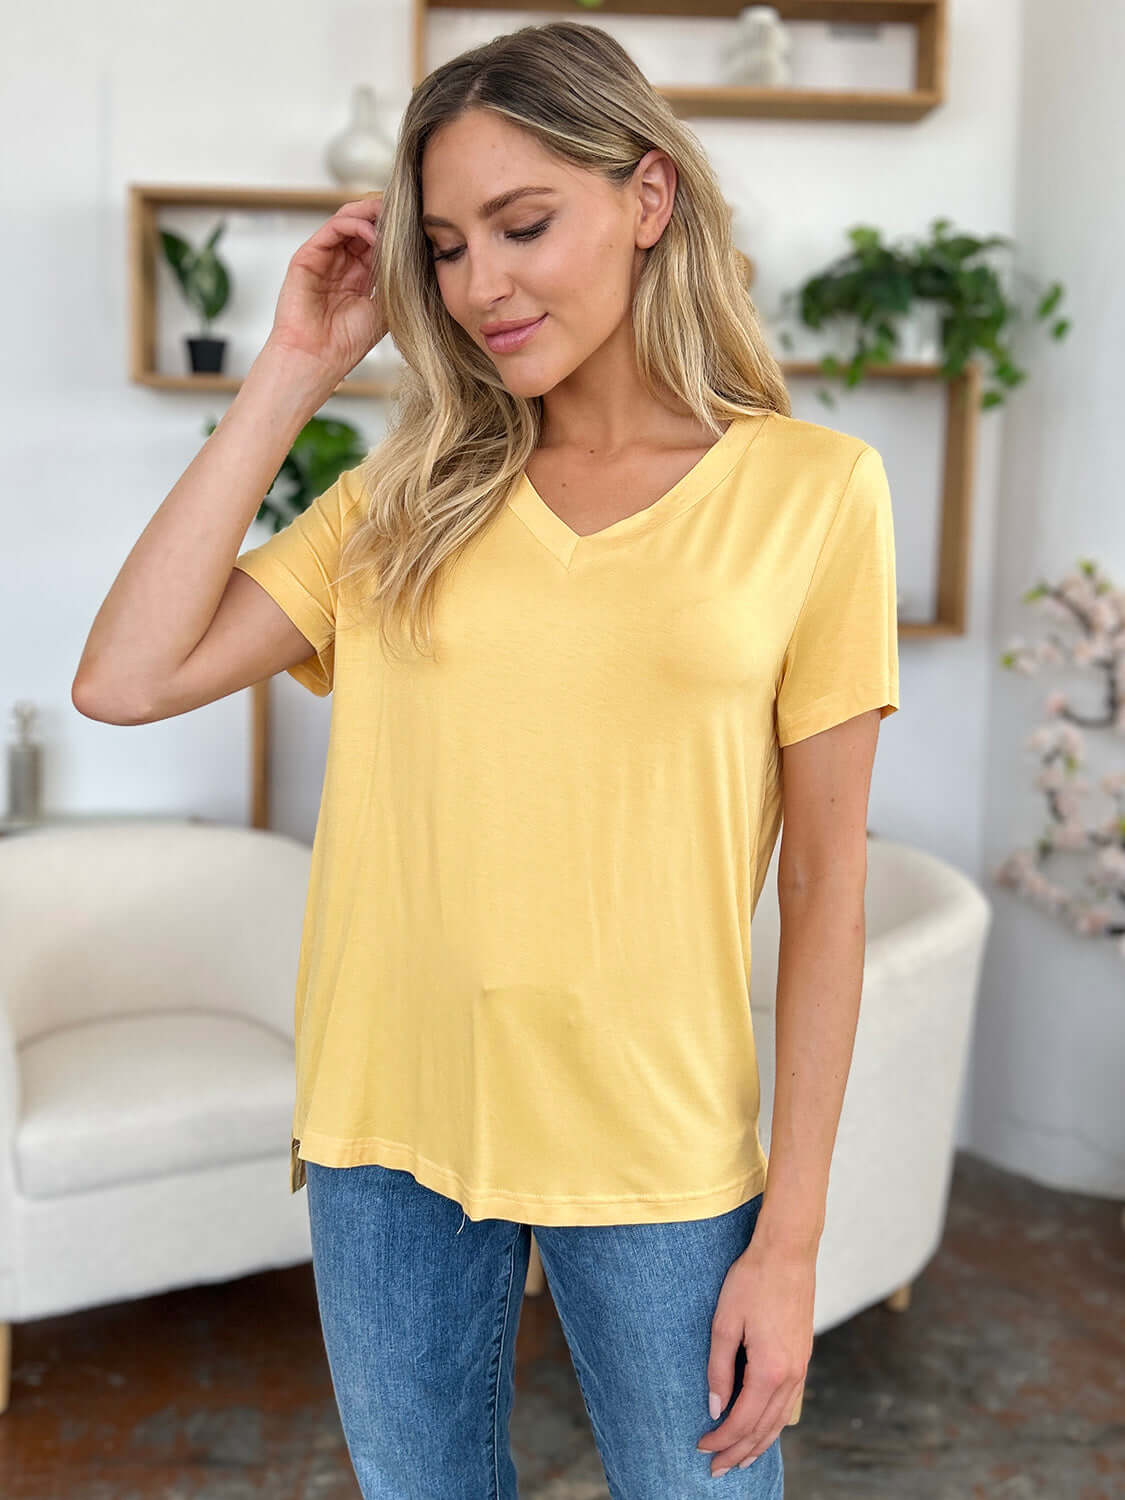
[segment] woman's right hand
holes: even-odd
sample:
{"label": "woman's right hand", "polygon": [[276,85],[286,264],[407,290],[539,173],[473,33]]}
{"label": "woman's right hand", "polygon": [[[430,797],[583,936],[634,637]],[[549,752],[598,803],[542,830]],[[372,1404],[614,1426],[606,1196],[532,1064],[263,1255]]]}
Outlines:
{"label": "woman's right hand", "polygon": [[340,382],[388,332],[376,288],[382,196],[371,196],[342,205],[292,256],[278,300],[269,343],[313,357]]}

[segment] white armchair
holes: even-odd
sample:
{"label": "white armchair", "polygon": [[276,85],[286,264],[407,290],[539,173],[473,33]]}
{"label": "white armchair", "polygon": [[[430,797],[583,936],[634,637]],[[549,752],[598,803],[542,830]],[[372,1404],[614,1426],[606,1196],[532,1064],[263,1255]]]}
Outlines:
{"label": "white armchair", "polygon": [[[908,1306],[910,1284],[936,1252],[943,1236],[956,1142],[956,1130],[992,905],[978,885],[955,866],[921,849],[871,836],[867,848],[867,942],[860,1016],[831,1167],[823,1233],[818,1253],[814,1327],[819,1334],[883,1299],[898,1311]],[[763,1145],[768,1153],[775,1080],[775,1008],[780,924],[776,882],[779,842],[752,923],[751,1008],[760,1061]]]}
{"label": "white armchair", "polygon": [[[943,1234],[954,1157],[957,1120],[971,1037],[985,944],[991,923],[992,903],[969,877],[940,858],[907,845],[871,836],[868,841],[866,890],[867,941],[860,1016],[832,1162],[824,1225],[818,1255],[813,1330],[823,1332],[880,1300],[901,1311],[909,1305],[910,1284],[937,1250]],[[768,1155],[775,1080],[775,1014],[780,916],[776,883],[781,840],[777,841],[752,923],[751,1007],[761,1083],[760,1135]],[[541,1261],[533,1241],[526,1292],[538,1295],[546,1284]],[[799,1397],[788,1425],[798,1423],[804,1398]]]}
{"label": "white armchair", "polygon": [[281,834],[215,824],[120,821],[75,828],[51,826],[0,841],[0,1412],[8,1406],[10,1324],[301,1262],[311,1255],[306,1199],[289,1193],[289,1143],[294,1094],[294,1008],[296,968],[311,856],[308,846]]}
{"label": "white armchair", "polygon": [[[0,1411],[8,1404],[7,1324],[305,1261],[311,1256],[306,1199],[289,1193],[289,1145],[294,1083],[293,1032],[294,984],[311,855],[308,846],[278,834],[217,825],[118,823],[77,830],[46,829],[0,842]],[[911,1284],[943,1237],[956,1128],[991,905],[974,881],[935,855],[876,837],[868,843],[867,947],[860,1019],[835,1150],[818,1265],[814,1328],[820,1333],[881,1299],[905,1308]],[[777,848],[753,919],[752,1007],[762,1086],[761,1131],[768,1152],[774,1082],[774,1016],[779,928],[776,882]],[[543,1291],[542,1265],[533,1243],[526,1293]]]}

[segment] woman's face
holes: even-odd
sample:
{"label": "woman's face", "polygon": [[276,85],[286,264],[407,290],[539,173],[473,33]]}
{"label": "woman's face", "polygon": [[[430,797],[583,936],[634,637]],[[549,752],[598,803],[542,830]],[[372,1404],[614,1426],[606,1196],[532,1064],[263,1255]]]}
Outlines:
{"label": "woman's face", "polygon": [[[659,237],[672,207],[675,170],[659,150],[646,154],[626,189],[619,190],[599,176],[548,154],[531,135],[487,110],[479,108],[442,127],[427,141],[422,164],[423,228],[430,244],[438,287],[448,313],[492,359],[507,388],[524,397],[540,395],[564,379],[610,338],[627,317],[645,249]],[[490,343],[485,332],[491,324],[542,319],[530,338],[510,349]],[[489,212],[489,201],[529,186],[537,189]]]}

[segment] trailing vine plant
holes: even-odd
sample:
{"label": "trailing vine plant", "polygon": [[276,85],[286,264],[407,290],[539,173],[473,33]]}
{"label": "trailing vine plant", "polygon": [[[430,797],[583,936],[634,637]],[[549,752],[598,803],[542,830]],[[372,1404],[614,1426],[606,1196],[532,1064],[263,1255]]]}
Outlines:
{"label": "trailing vine plant", "polygon": [[[817,274],[781,295],[782,314],[818,331],[834,322],[855,325],[855,350],[844,359],[828,353],[819,362],[823,374],[842,377],[845,387],[857,386],[871,365],[892,363],[897,355],[901,321],[921,304],[933,303],[940,321],[941,378],[955,379],[977,353],[988,356],[993,387],[983,392],[980,404],[985,409],[1003,403],[1006,391],[1023,382],[1028,373],[1016,363],[1009,338],[1026,314],[1018,299],[1009,296],[989,253],[999,247],[1011,247],[1012,241],[1002,234],[982,237],[954,231],[948,218],[933,219],[929,238],[894,246],[883,242],[879,228],[860,224],[846,231],[852,248]],[[1062,283],[1054,281],[1041,292],[1033,308],[1036,322],[1051,320],[1050,337],[1060,341],[1071,327],[1067,317],[1054,317],[1063,296]],[[1038,287],[1034,278],[1012,267],[1011,280]],[[793,350],[792,335],[784,329],[779,335],[784,348]],[[829,389],[817,393],[824,404],[836,405]]]}

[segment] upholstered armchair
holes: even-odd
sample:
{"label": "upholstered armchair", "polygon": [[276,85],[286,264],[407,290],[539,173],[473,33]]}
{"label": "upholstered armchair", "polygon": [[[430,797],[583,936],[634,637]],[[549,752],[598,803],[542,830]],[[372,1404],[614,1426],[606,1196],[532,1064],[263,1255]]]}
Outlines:
{"label": "upholstered armchair", "polygon": [[0,841],[0,1411],[7,1407],[12,1326],[19,1322],[305,1261],[311,1256],[306,1200],[289,1192],[289,1146],[294,1087],[293,1015],[296,967],[311,853],[306,845],[277,833],[207,823],[121,820],[76,827],[48,826]]}

